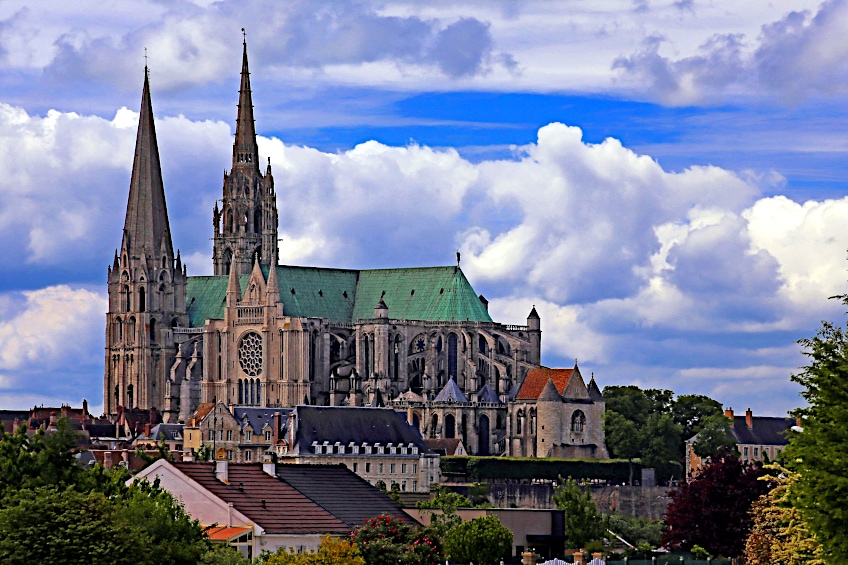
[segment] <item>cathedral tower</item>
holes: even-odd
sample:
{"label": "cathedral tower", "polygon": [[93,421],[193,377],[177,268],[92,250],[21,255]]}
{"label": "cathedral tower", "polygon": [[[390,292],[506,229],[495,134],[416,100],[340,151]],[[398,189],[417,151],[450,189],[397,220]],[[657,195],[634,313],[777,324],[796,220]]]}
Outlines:
{"label": "cathedral tower", "polygon": [[231,264],[236,264],[238,274],[250,274],[255,259],[258,255],[260,266],[278,265],[278,243],[277,236],[278,220],[273,178],[269,161],[265,174],[261,173],[256,138],[246,44],[245,40],[244,46],[237,120],[231,170],[224,174],[222,206],[219,210],[216,202],[213,214],[214,233],[213,260],[215,275],[228,275]]}
{"label": "cathedral tower", "polygon": [[146,66],[137,137],[122,242],[108,271],[109,310],[107,314],[104,391],[104,412],[116,416],[119,407],[161,410],[164,406],[165,378],[175,355],[174,328],[187,325],[186,304],[186,272],[178,255],[174,257],[160,164],[149,86],[148,71]]}

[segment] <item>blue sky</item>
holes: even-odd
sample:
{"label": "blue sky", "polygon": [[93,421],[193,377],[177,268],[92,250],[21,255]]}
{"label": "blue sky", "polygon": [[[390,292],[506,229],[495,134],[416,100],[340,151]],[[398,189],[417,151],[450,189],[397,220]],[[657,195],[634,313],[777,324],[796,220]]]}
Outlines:
{"label": "blue sky", "polygon": [[25,408],[38,403],[101,403],[106,267],[120,242],[146,47],[174,243],[194,274],[210,273],[211,211],[230,157],[241,51],[241,26],[247,29],[261,155],[271,159],[277,184],[283,262],[356,268],[451,264],[459,248],[467,276],[503,323],[521,323],[535,303],[543,322],[543,363],[569,367],[575,359],[603,385],[628,383],[712,396],[727,406],[778,416],[801,402],[788,376],[804,362],[795,340],[815,333],[821,319],[840,319],[843,308],[826,298],[845,290],[848,150],[848,1],[725,2],[628,0],[537,2],[292,2],[173,0],[102,3],[8,2],[0,6],[0,234],[6,245],[0,280],[0,408]]}

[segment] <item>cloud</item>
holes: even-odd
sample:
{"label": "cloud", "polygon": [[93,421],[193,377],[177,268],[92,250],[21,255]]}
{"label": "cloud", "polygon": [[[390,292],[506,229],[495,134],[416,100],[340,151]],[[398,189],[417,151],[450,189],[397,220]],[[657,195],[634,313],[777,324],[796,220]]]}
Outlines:
{"label": "cloud", "polygon": [[[97,349],[102,348],[101,339],[107,305],[105,298],[100,294],[84,289],[75,289],[62,285],[22,293],[18,296],[3,295],[3,301],[7,306],[0,322],[0,371],[5,371],[7,388],[9,383],[9,371],[38,367],[43,371],[59,369],[70,361],[89,364],[94,361],[92,354],[96,342]],[[10,308],[13,303],[17,308]]]}
{"label": "cloud", "polygon": [[779,19],[762,25],[759,35],[755,38],[742,33],[716,33],[699,47],[697,54],[677,58],[660,52],[671,43],[668,38],[657,32],[644,39],[641,48],[631,55],[616,57],[611,68],[620,72],[623,83],[671,105],[683,105],[720,102],[733,96],[743,94],[770,97],[776,95],[784,100],[796,102],[810,96],[839,94],[848,91],[848,40],[844,33],[848,20],[848,2],[844,0],[828,0],[817,7],[814,13],[809,10],[791,11]]}

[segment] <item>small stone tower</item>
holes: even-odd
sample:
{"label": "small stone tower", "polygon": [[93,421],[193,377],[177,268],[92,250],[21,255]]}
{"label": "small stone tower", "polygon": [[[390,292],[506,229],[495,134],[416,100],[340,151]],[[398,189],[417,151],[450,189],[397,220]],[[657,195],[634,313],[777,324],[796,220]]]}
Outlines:
{"label": "small stone tower", "polygon": [[186,270],[179,257],[174,255],[165,198],[149,87],[148,72],[146,66],[136,145],[122,243],[108,272],[109,310],[107,314],[104,391],[104,412],[115,417],[119,407],[163,410],[164,406],[166,376],[174,360],[176,351],[174,329],[188,325],[186,310]]}
{"label": "small stone tower", "polygon": [[273,178],[269,161],[264,176],[260,170],[248,66],[246,40],[244,46],[237,120],[232,161],[232,169],[224,174],[222,206],[219,210],[217,202],[213,211],[214,236],[213,241],[213,263],[215,275],[228,275],[231,264],[237,265],[237,274],[251,274],[255,256],[262,267],[278,265],[278,218]]}
{"label": "small stone tower", "polygon": [[541,340],[540,317],[533,305],[532,309],[527,318],[527,324],[530,343],[530,348],[528,362],[537,365],[541,365]]}
{"label": "small stone tower", "polygon": [[562,425],[563,399],[557,390],[553,380],[549,379],[537,400],[537,409],[538,419],[536,457],[547,457],[551,455],[555,447],[562,443]]}

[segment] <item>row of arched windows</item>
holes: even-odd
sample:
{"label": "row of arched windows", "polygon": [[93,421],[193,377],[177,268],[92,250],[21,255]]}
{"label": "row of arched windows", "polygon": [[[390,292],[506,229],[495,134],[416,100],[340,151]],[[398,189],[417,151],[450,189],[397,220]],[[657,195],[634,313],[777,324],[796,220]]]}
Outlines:
{"label": "row of arched windows", "polygon": [[261,389],[262,385],[260,379],[238,379],[238,404],[243,406],[248,405],[261,405]]}
{"label": "row of arched windows", "polygon": [[[133,311],[133,293],[129,284],[124,284],[121,290],[121,294],[120,305],[123,312]],[[145,287],[138,288],[137,299],[137,303],[138,307],[135,311],[143,312],[147,311],[150,305],[154,310],[157,305],[153,304],[148,305],[147,295]],[[158,294],[158,307],[165,309],[172,309],[173,305],[167,304],[167,289],[164,283],[159,285]]]}

